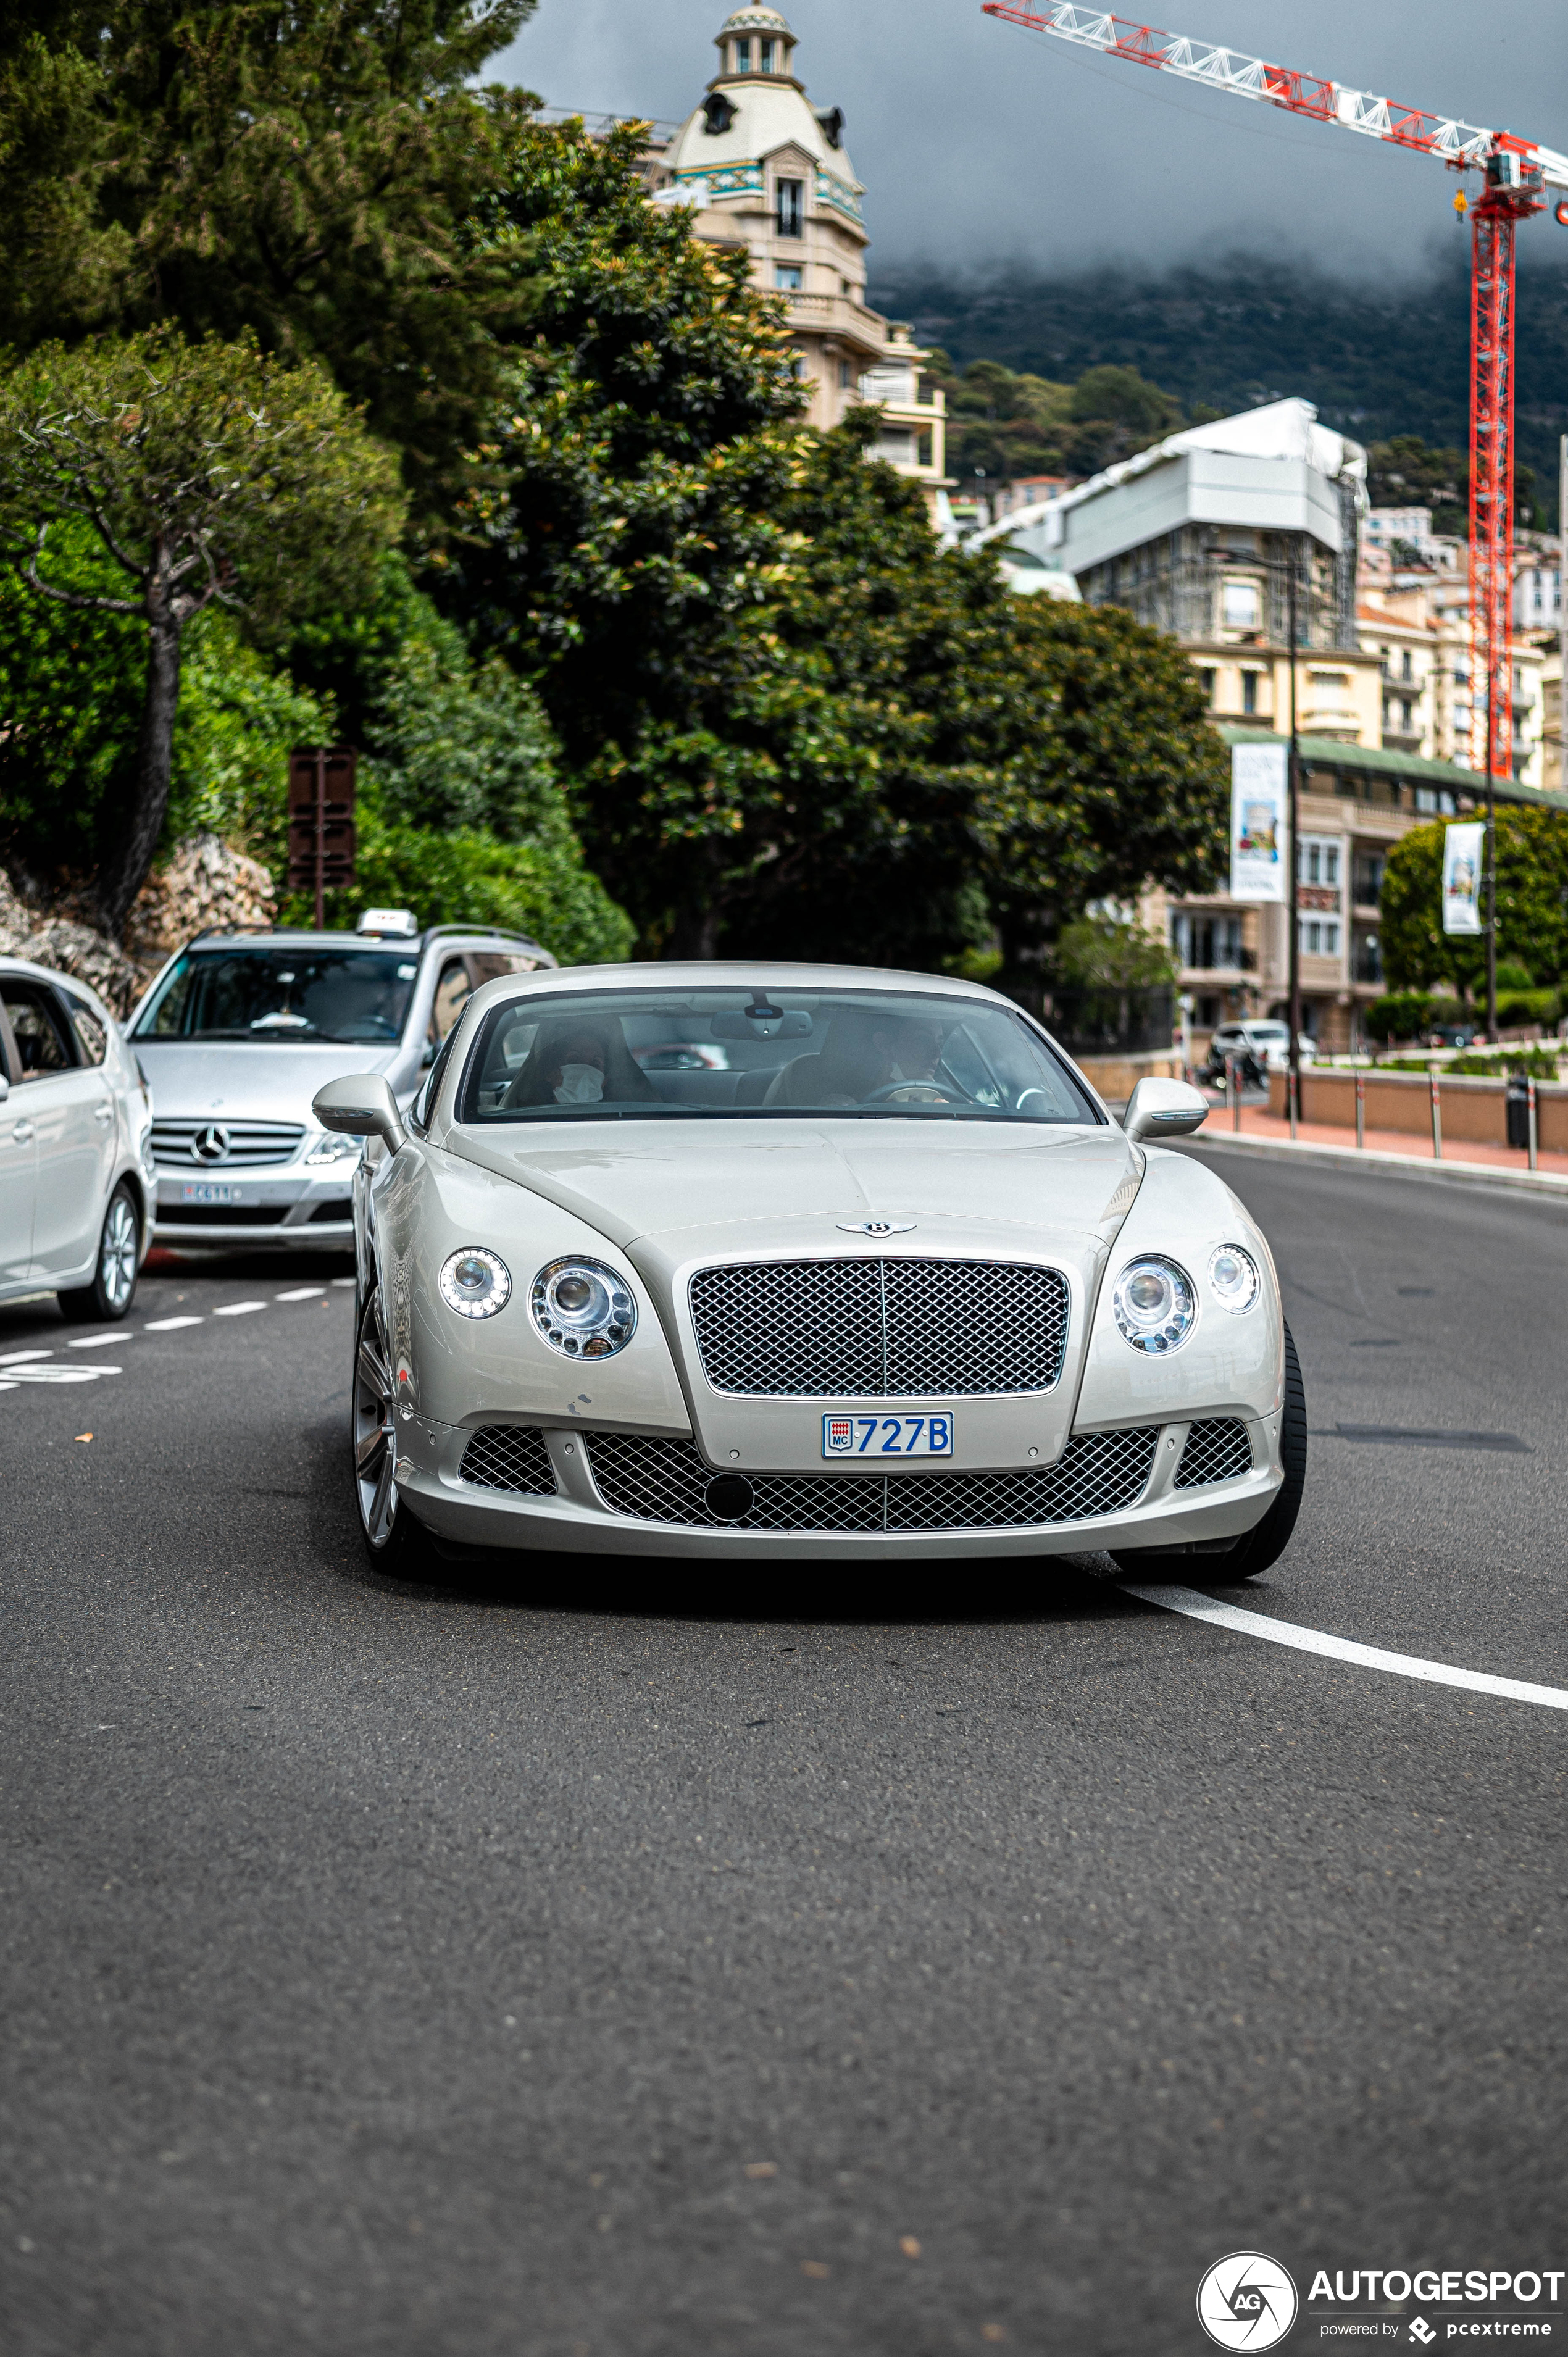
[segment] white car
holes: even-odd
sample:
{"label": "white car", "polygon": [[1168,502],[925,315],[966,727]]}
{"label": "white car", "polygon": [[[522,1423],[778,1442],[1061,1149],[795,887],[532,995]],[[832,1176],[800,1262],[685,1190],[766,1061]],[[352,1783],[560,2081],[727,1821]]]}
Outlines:
{"label": "white car", "polygon": [[129,1310],[151,1235],[156,1180],[151,1141],[151,1096],[112,1013],[86,984],[25,961],[0,957],[0,1300],[53,1288],[67,1318],[118,1320]]}
{"label": "white car", "polygon": [[[1155,1142],[1197,1127],[1206,1101],[1176,1081],[1142,1082],[1122,1127],[1043,1029],[1000,995],[960,982],[861,969],[707,964],[608,967],[497,981],[475,992],[404,1122],[384,1078],[352,1074],[321,1090],[313,1108],[323,1127],[374,1140],[356,1181],[359,1306],[352,1402],[353,1480],[366,1544],[388,1569],[417,1565],[426,1534],[458,1544],[798,1562],[1032,1555],[1105,1547],[1126,1567],[1196,1552],[1210,1577],[1244,1578],[1272,1564],[1290,1538],[1305,1467],[1305,1405],[1268,1246],[1245,1208],[1210,1169]],[[724,1047],[725,1065],[669,1073],[639,1063],[639,1048],[674,1037]]]}
{"label": "white car", "polygon": [[[1213,1078],[1224,1080],[1227,1057],[1241,1060],[1251,1055],[1263,1070],[1283,1071],[1288,1068],[1290,1030],[1286,1022],[1267,1018],[1251,1018],[1219,1026],[1211,1036],[1208,1068]],[[1298,1035],[1298,1053],[1301,1065],[1310,1065],[1314,1060],[1314,1042],[1305,1031]]]}

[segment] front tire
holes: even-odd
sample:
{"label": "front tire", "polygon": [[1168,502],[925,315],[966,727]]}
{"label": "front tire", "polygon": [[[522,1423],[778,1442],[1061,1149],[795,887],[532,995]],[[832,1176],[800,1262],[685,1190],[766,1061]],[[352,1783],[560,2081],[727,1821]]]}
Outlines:
{"label": "front tire", "polygon": [[112,1194],[102,1227],[92,1281],[86,1286],[59,1291],[58,1299],[62,1317],[71,1322],[124,1320],[134,1299],[139,1271],[141,1235],[140,1215],[129,1184],[122,1180]]}
{"label": "front tire", "polygon": [[1287,1324],[1283,1327],[1284,1391],[1281,1426],[1282,1483],[1262,1521],[1223,1550],[1205,1549],[1201,1555],[1155,1549],[1113,1551],[1112,1558],[1122,1571],[1136,1576],[1182,1566],[1207,1584],[1227,1585],[1256,1577],[1273,1565],[1288,1545],[1300,1511],[1307,1458],[1307,1425],[1304,1382],[1293,1337]]}
{"label": "front tire", "polygon": [[359,1524],[366,1554],[378,1570],[391,1577],[418,1577],[429,1570],[429,1537],[401,1498],[396,1482],[397,1451],[395,1380],[378,1292],[371,1291],[357,1325],[351,1398],[352,1476]]}

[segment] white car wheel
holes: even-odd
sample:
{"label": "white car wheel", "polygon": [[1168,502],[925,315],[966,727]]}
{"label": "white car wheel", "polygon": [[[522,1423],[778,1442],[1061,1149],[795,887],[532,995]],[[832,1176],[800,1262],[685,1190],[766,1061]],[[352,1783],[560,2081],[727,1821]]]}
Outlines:
{"label": "white car wheel", "polygon": [[136,1289],[141,1236],[139,1217],[128,1187],[122,1182],[111,1198],[102,1224],[93,1280],[88,1286],[59,1293],[61,1313],[70,1320],[121,1320],[129,1311]]}

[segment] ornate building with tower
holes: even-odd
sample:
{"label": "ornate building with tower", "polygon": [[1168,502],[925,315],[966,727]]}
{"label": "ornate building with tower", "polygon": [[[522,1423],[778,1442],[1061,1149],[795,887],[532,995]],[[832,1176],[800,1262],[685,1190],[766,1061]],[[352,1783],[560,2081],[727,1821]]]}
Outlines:
{"label": "ornate building with tower", "polygon": [[883,424],[871,453],[919,481],[934,506],[944,488],[944,396],[920,384],[920,364],[926,356],[905,326],[887,320],[866,305],[864,192],[846,151],[842,110],[814,107],[796,70],[796,38],[785,17],[770,6],[738,7],[726,17],[716,38],[718,67],[703,101],[654,158],[654,201],[692,206],[697,233],[713,243],[747,253],[754,283],[786,301],[811,426],[831,428],[858,402],[880,405]]}

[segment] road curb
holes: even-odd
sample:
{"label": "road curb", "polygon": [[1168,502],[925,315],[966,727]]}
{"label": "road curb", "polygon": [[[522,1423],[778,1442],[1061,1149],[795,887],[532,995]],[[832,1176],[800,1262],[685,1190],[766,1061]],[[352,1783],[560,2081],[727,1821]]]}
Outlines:
{"label": "road curb", "polygon": [[1316,1167],[1474,1187],[1483,1187],[1568,1200],[1568,1176],[1447,1160],[1436,1161],[1373,1149],[1343,1148],[1302,1141],[1261,1139],[1253,1135],[1226,1132],[1206,1136],[1197,1133],[1185,1142],[1193,1146],[1257,1157],[1305,1162]]}

